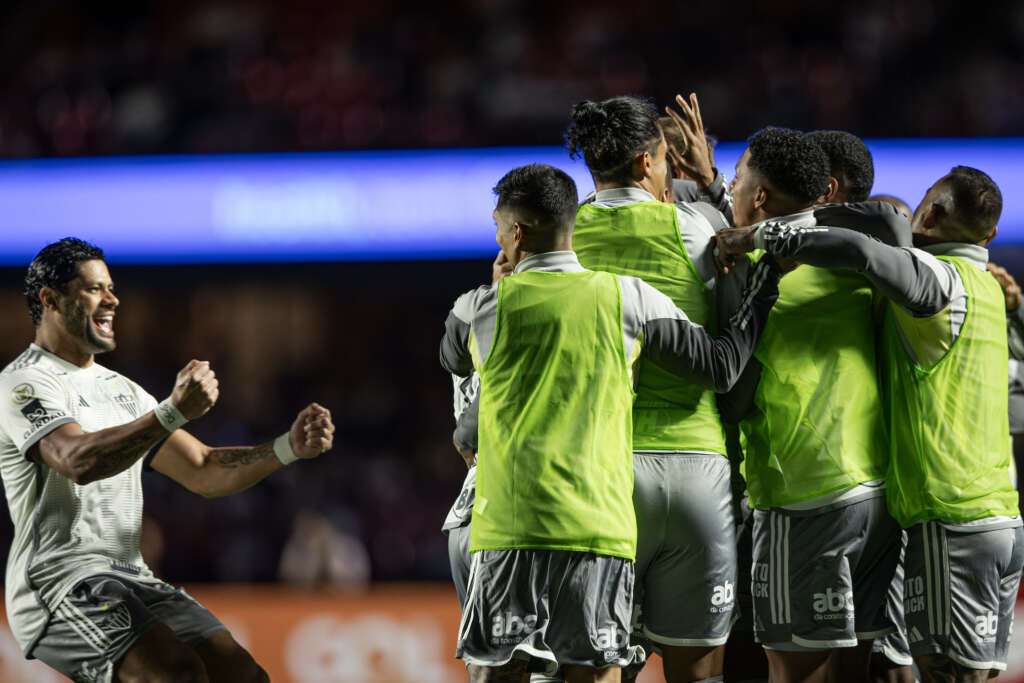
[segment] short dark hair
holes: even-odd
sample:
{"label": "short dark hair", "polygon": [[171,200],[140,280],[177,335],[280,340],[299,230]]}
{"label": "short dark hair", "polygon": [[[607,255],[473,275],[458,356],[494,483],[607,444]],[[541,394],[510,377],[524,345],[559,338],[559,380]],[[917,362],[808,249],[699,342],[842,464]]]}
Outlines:
{"label": "short dark hair", "polygon": [[638,154],[645,151],[653,154],[661,140],[662,134],[655,108],[650,101],[632,96],[619,96],[599,102],[586,100],[573,106],[570,123],[565,135],[571,158],[583,157],[595,180],[607,182],[628,179],[631,161]]}
{"label": "short dark hair", "polygon": [[552,234],[572,231],[579,200],[575,183],[571,177],[562,170],[543,164],[531,164],[513,169],[501,178],[493,189],[498,198],[496,210],[511,210],[523,215],[526,219],[536,223],[539,227],[550,230]]}
{"label": "short dark hair", "polygon": [[805,135],[796,130],[767,126],[748,138],[749,166],[761,174],[778,190],[793,200],[805,206],[809,206],[827,191],[829,175],[828,159],[823,150]]}
{"label": "short dark hair", "polygon": [[35,257],[28,267],[24,282],[24,293],[33,324],[38,327],[42,318],[43,308],[39,295],[43,287],[50,287],[66,295],[68,283],[78,276],[81,263],[92,260],[106,261],[102,249],[80,239],[68,237],[44,247]]}
{"label": "short dark hair", "polygon": [[869,196],[874,182],[874,171],[872,155],[863,140],[849,132],[838,130],[821,130],[808,133],[807,137],[819,145],[828,157],[831,176],[837,179],[847,196],[848,202],[864,202]]}
{"label": "short dark hair", "polygon": [[953,202],[951,215],[960,226],[967,238],[976,243],[988,238],[996,227],[1002,211],[1002,195],[996,183],[985,173],[975,168],[963,166],[954,166],[946,178]]}

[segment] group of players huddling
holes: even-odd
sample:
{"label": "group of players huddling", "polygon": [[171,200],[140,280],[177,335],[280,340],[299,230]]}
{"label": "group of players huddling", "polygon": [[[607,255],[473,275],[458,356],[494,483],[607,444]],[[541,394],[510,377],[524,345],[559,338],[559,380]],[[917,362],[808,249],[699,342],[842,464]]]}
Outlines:
{"label": "group of players huddling", "polygon": [[1007,393],[1007,308],[1019,304],[1019,291],[1004,271],[989,273],[987,245],[995,236],[1002,205],[1000,189],[983,171],[958,165],[933,184],[914,212],[890,196],[869,201],[875,171],[865,143],[847,132],[766,128],[752,135],[728,187],[714,165],[696,97],[691,95],[662,117],[644,100],[626,96],[575,105],[566,134],[570,154],[584,158],[597,189],[580,204],[572,178],[554,167],[536,164],[514,169],[497,182],[494,216],[500,248],[491,283],[460,296],[447,318],[440,356],[454,380],[457,424],[453,440],[471,470],[444,526],[462,613],[456,649],[475,681],[613,681],[635,679],[648,652],[661,653],[666,681],[913,681],[915,666],[924,681],[983,681],[1004,670],[1024,555],[1024,537],[1012,475]]}

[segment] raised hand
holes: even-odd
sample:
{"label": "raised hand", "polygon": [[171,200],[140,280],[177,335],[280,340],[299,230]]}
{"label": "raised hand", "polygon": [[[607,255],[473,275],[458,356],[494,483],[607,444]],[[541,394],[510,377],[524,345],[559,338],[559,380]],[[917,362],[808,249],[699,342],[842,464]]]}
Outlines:
{"label": "raised hand", "polygon": [[299,413],[289,432],[289,441],[294,453],[298,458],[309,459],[314,458],[333,447],[333,437],[335,429],[328,409],[316,403],[312,403]]}
{"label": "raised hand", "polygon": [[695,93],[690,93],[689,102],[677,93],[676,100],[682,114],[667,106],[666,112],[680,129],[686,148],[670,152],[672,163],[682,169],[687,176],[695,181],[702,187],[708,187],[714,181],[713,159],[708,145],[697,97]]}
{"label": "raised hand", "polygon": [[1011,274],[1004,268],[993,263],[989,262],[987,265],[987,269],[995,278],[1000,285],[1004,294],[1006,309],[1009,312],[1015,311],[1020,305],[1021,301],[1021,289]]}
{"label": "raised hand", "polygon": [[500,250],[492,265],[492,285],[496,284],[502,278],[512,273],[514,268],[504,251]]}
{"label": "raised hand", "polygon": [[207,413],[217,401],[219,394],[218,381],[208,361],[200,361],[193,359],[178,373],[173,391],[170,399],[186,419],[193,420]]}

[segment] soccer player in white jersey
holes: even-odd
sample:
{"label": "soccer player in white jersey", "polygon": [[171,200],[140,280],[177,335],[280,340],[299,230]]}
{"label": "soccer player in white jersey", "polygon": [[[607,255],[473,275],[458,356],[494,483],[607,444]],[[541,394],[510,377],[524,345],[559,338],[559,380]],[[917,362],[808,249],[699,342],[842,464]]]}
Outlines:
{"label": "soccer player in white jersey", "polygon": [[119,304],[101,249],[69,237],[42,249],[28,268],[24,291],[36,330],[34,343],[0,374],[0,470],[15,531],[5,576],[7,619],[27,658],[37,658],[77,682],[256,682],[270,679],[211,613],[183,591],[158,580],[144,562],[139,549],[143,499],[140,475],[145,467],[154,469],[206,498],[240,492],[296,458],[314,458],[332,446],[334,428],[328,410],[314,403],[302,410],[286,434],[259,446],[211,448],[180,427],[207,412],[218,398],[218,382],[208,362],[192,360],[179,372],[171,395],[161,403],[128,378],[95,363],[94,355],[115,349],[114,319]]}

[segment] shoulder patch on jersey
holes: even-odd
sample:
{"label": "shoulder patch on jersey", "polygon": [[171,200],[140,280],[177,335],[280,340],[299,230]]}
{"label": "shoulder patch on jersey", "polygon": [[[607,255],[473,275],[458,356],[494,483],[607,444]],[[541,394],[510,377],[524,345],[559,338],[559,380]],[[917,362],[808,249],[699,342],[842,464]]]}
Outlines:
{"label": "shoulder patch on jersey", "polygon": [[21,412],[24,416],[32,424],[33,428],[37,429],[57,419],[65,416],[64,412],[59,410],[52,413],[45,408],[38,399],[32,399],[29,403],[22,408]]}
{"label": "shoulder patch on jersey", "polygon": [[33,386],[29,383],[21,383],[15,386],[14,386],[11,392],[11,400],[16,405],[21,405],[27,402],[35,396],[35,391]]}

